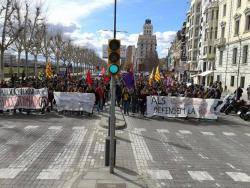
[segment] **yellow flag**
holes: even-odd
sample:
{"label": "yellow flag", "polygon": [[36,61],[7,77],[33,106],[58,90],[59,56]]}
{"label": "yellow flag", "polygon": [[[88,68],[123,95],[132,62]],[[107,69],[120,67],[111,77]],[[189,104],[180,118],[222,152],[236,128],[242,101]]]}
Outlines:
{"label": "yellow flag", "polygon": [[51,78],[53,75],[52,67],[50,62],[49,61],[46,65],[46,71],[45,69],[46,75],[47,78]]}
{"label": "yellow flag", "polygon": [[159,66],[157,66],[157,67],[154,79],[156,80],[154,81],[160,82],[161,81],[161,77],[159,69]]}
{"label": "yellow flag", "polygon": [[151,87],[154,77],[154,67],[150,75],[149,80],[149,84]]}

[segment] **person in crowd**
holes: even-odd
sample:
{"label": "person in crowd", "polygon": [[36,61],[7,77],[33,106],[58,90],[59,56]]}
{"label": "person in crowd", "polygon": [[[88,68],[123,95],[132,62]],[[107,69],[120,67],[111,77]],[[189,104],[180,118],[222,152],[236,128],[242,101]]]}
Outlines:
{"label": "person in crowd", "polygon": [[247,92],[248,100],[250,100],[250,85],[248,85]]}
{"label": "person in crowd", "polygon": [[238,87],[234,93],[236,94],[236,99],[237,101],[240,100],[241,96],[242,98],[243,90],[240,88],[242,87]]}
{"label": "person in crowd", "polygon": [[118,83],[116,86],[116,103],[119,108],[120,106],[120,105],[122,97],[122,89],[120,85]]}
{"label": "person in crowd", "polygon": [[123,107],[124,113],[125,115],[129,115],[130,101],[130,95],[128,89],[125,87],[122,92],[122,97]]}

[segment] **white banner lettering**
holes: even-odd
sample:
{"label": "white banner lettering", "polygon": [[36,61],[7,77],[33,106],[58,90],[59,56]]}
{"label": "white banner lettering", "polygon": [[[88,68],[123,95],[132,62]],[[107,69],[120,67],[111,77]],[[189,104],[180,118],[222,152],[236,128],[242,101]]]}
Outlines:
{"label": "white banner lettering", "polygon": [[1,88],[0,91],[0,110],[4,110],[21,109],[42,109],[46,100],[48,96],[48,92],[46,88],[41,89],[27,88]]}
{"label": "white banner lettering", "polygon": [[221,100],[215,99],[206,99],[194,98],[176,97],[154,96],[148,96],[147,99],[147,113],[149,117],[153,116],[174,117],[187,117],[203,119],[217,119],[217,112],[219,108],[217,103]]}

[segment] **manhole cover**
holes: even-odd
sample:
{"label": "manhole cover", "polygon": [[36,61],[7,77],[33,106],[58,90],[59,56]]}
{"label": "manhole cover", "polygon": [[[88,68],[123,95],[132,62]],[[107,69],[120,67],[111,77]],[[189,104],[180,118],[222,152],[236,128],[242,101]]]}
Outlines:
{"label": "manhole cover", "polygon": [[126,184],[124,183],[98,183],[96,188],[126,188]]}

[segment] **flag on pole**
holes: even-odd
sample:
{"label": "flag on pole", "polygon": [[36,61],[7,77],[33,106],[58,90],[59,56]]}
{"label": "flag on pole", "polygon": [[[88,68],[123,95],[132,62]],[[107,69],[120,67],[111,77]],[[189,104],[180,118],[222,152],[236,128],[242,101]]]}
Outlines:
{"label": "flag on pole", "polygon": [[151,86],[154,79],[154,67],[150,75],[149,80],[149,85]]}
{"label": "flag on pole", "polygon": [[46,65],[46,71],[45,69],[46,77],[50,79],[51,77],[52,79],[53,74],[52,67],[50,62],[49,61]]}
{"label": "flag on pole", "polygon": [[157,66],[154,79],[156,80],[154,81],[160,82],[161,81],[161,77],[159,69],[159,66]]}
{"label": "flag on pole", "polygon": [[133,72],[127,72],[129,73],[124,73],[122,74],[122,78],[127,88],[130,89],[134,88],[135,83],[134,82],[134,77]]}
{"label": "flag on pole", "polygon": [[91,77],[91,73],[89,69],[86,76],[86,80],[87,84],[92,85],[93,83],[93,81]]}

